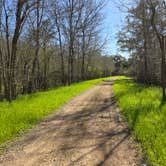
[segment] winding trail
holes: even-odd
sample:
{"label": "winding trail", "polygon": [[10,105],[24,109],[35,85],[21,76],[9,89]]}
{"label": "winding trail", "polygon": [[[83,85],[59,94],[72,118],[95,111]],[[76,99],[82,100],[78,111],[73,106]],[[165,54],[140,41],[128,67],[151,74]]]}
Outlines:
{"label": "winding trail", "polygon": [[131,137],[127,126],[119,112],[114,99],[112,91],[111,81],[107,81],[94,87],[78,96],[73,99],[57,112],[51,115],[14,143],[7,150],[0,158],[0,166],[132,166],[139,165],[140,157],[137,152],[136,144]]}

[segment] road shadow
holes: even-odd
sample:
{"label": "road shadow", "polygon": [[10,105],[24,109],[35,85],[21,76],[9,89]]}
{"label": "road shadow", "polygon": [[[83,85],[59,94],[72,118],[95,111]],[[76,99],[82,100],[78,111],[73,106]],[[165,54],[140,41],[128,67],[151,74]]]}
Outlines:
{"label": "road shadow", "polygon": [[[111,156],[118,147],[130,137],[130,133],[127,126],[123,122],[118,120],[119,118],[119,112],[113,111],[117,106],[114,96],[102,99],[101,100],[101,96],[94,96],[89,100],[88,98],[87,105],[82,110],[76,111],[68,114],[62,115],[57,115],[49,120],[54,121],[61,121],[59,127],[60,133],[56,135],[53,139],[60,141],[58,146],[56,150],[62,154],[67,154],[68,157],[73,155],[77,152],[75,159],[67,166],[72,166],[87,158],[90,156],[95,159],[95,154],[99,151],[101,156],[103,156],[101,161],[95,165],[99,166],[103,165]],[[47,129],[47,133],[54,133],[58,131],[53,128],[48,130]],[[105,81],[101,86],[110,86],[110,81]],[[108,123],[113,124],[111,128],[106,126],[110,124]]]}
{"label": "road shadow", "polygon": [[[116,165],[115,160],[121,155],[117,155],[120,153],[124,156],[130,154],[132,154],[129,158],[133,157],[132,151],[129,146],[130,131],[129,131],[128,127],[121,116],[118,110],[116,102],[112,92],[111,84],[113,84],[113,81],[105,81],[101,84],[96,86],[96,89],[89,96],[84,94],[84,97],[79,97],[68,104],[60,111],[41,122],[38,127],[34,129],[27,135],[21,141],[20,145],[20,149],[24,149],[24,151],[30,151],[30,153],[27,153],[28,158],[32,158],[38,156],[40,156],[35,159],[35,163],[39,163],[45,159],[49,156],[55,164],[60,165],[73,166],[82,165],[95,166],[99,166],[106,165],[106,163],[112,161],[111,165],[114,166]],[[130,160],[126,157],[119,157],[119,162],[126,160]],[[123,150],[127,148],[127,151]]]}

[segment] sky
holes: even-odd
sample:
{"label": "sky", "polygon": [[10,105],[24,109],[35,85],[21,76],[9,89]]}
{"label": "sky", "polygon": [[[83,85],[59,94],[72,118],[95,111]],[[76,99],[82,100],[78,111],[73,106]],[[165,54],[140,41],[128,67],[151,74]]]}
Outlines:
{"label": "sky", "polygon": [[117,6],[118,6],[117,3],[116,4],[114,0],[108,0],[107,4],[106,5],[103,10],[103,13],[105,18],[103,26],[104,26],[103,34],[104,38],[106,37],[107,39],[107,43],[105,47],[104,54],[108,55],[112,55],[120,53],[121,54],[125,56],[127,56],[127,53],[121,52],[120,51],[118,46],[117,43],[116,35],[117,33],[121,28],[125,21],[125,12],[120,11]]}

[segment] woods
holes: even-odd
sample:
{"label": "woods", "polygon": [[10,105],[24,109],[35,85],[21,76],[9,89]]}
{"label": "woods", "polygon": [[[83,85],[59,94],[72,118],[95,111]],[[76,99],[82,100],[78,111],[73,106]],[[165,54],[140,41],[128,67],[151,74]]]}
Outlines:
{"label": "woods", "polygon": [[46,90],[59,85],[67,85],[84,80],[111,75],[125,74],[134,76],[136,80],[146,84],[156,84],[162,86],[163,99],[165,99],[166,69],[165,55],[166,53],[166,4],[165,0],[146,0],[132,1],[132,5],[128,6],[121,4],[127,8],[126,22],[117,36],[120,47],[122,51],[126,51],[130,53],[128,60],[120,55],[110,56],[103,56],[103,51],[105,43],[102,33],[102,25],[104,18],[103,9],[106,4],[105,0],[96,1],[80,0],[65,0],[61,1],[57,0],[53,1],[43,0],[33,0],[29,1],[23,0],[12,1],[8,0],[1,0],[0,29],[1,33],[0,40],[0,100],[5,99],[11,101],[15,99],[18,94],[23,94],[32,93],[37,91]]}
{"label": "woods", "polygon": [[110,75],[111,71],[111,62],[107,60],[110,57],[102,56],[102,52],[104,40],[101,36],[101,26],[103,19],[102,10],[105,4],[104,0],[99,1],[77,0],[50,1],[44,0],[17,0],[17,1],[1,0],[1,18],[0,55],[1,62],[0,67],[0,92],[1,100],[4,99],[11,101],[15,99],[18,94],[27,94],[61,85],[70,85],[71,83],[94,78],[106,76]]}
{"label": "woods", "polygon": [[163,99],[165,100],[165,95],[166,73],[166,64],[165,60],[166,52],[166,4],[165,0],[140,0],[138,1],[134,1],[134,5],[132,7],[128,7],[127,11],[126,24],[118,34],[118,42],[120,45],[122,50],[128,50],[131,54],[130,61],[132,61],[131,68],[132,66],[131,72],[134,77],[139,81],[148,84],[157,84],[162,86]]}
{"label": "woods", "polygon": [[90,166],[99,165],[125,166],[136,165],[166,165],[166,123],[165,119],[166,113],[166,0],[66,0],[0,0],[0,165],[28,165],[86,165]]}

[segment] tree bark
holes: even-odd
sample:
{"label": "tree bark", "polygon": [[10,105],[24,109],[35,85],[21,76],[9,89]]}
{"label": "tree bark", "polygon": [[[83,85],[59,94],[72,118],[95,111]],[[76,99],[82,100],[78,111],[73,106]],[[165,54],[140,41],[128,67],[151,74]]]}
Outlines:
{"label": "tree bark", "polygon": [[44,78],[43,89],[46,90],[47,90],[47,64],[48,62],[46,52],[46,46],[44,43],[43,53],[44,51]]}
{"label": "tree bark", "polygon": [[41,22],[39,9],[40,5],[40,0],[37,0],[36,3],[36,29],[35,40],[36,44],[35,49],[35,56],[33,60],[32,71],[31,75],[32,75],[31,81],[29,83],[29,92],[33,92],[34,91],[38,88],[39,88],[39,85],[37,84],[41,84],[39,82],[39,66],[38,57],[40,46],[39,40],[40,30],[40,24]]}
{"label": "tree bark", "polygon": [[162,56],[161,61],[161,77],[162,91],[163,100],[165,101],[166,99],[166,95],[165,90],[166,82],[165,75],[166,71],[165,66],[166,68],[165,57],[165,38],[163,35],[161,39],[162,40],[161,53]]}
{"label": "tree bark", "polygon": [[57,13],[56,14],[55,19],[58,33],[59,47],[60,51],[61,63],[61,81],[64,86],[65,84],[65,77],[64,79],[65,75],[64,68],[64,64],[63,49],[62,44],[61,33],[60,26],[58,22]]}
{"label": "tree bark", "polygon": [[84,29],[83,27],[82,34],[82,60],[81,73],[81,79],[84,80],[85,78],[85,34]]}

